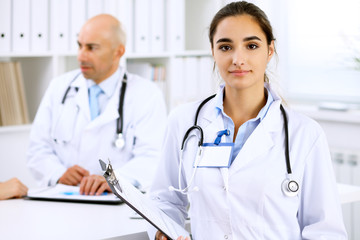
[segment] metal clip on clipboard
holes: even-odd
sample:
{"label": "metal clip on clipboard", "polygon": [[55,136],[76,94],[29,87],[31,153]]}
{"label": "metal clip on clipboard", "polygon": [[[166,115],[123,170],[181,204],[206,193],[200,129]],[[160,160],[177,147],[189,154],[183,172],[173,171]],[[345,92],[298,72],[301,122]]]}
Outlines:
{"label": "metal clip on clipboard", "polygon": [[185,229],[168,216],[160,209],[157,207],[153,201],[145,196],[140,190],[135,187],[129,182],[119,176],[119,180],[116,176],[111,165],[110,160],[108,165],[100,159],[99,161],[101,166],[102,170],[105,171],[103,175],[114,194],[124,202],[147,221],[157,229],[164,233],[168,239],[177,239],[177,237],[182,236],[186,237],[190,235]]}
{"label": "metal clip on clipboard", "polygon": [[116,177],[109,159],[109,163],[106,167],[106,163],[101,160],[99,160],[102,170],[105,171],[104,175],[103,175],[108,183],[113,192],[113,193],[117,195],[116,192],[117,192],[114,188],[116,187],[121,193],[122,191],[122,190]]}

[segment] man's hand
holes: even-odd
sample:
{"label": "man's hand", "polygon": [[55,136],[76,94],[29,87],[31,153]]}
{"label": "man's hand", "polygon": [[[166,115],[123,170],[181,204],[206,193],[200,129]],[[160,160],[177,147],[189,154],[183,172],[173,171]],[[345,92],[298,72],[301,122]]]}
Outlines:
{"label": "man's hand", "polygon": [[89,176],[89,172],[85,169],[77,165],[74,165],[66,170],[66,171],[60,178],[58,182],[59,183],[69,185],[76,186],[81,182],[83,178]]}
{"label": "man's hand", "polygon": [[0,200],[2,200],[12,198],[16,198],[24,196],[27,194],[28,189],[21,181],[16,178],[13,178],[9,180],[0,184]]}
{"label": "man's hand", "polygon": [[103,176],[97,175],[92,175],[83,178],[80,184],[80,194],[91,195],[100,195],[105,191],[111,192],[111,190],[108,184]]}

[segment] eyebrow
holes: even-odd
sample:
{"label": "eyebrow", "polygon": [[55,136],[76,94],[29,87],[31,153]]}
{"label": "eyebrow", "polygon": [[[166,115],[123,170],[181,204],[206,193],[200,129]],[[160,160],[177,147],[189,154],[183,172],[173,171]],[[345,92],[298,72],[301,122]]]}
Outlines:
{"label": "eyebrow", "polygon": [[[255,40],[262,41],[259,37],[255,36],[251,36],[244,38],[243,41],[244,42]],[[234,42],[231,39],[227,38],[220,38],[216,43],[228,42],[230,43]]]}
{"label": "eyebrow", "polygon": [[100,44],[96,43],[89,43],[81,44],[78,40],[78,43],[77,41],[78,45],[93,46],[100,46]]}

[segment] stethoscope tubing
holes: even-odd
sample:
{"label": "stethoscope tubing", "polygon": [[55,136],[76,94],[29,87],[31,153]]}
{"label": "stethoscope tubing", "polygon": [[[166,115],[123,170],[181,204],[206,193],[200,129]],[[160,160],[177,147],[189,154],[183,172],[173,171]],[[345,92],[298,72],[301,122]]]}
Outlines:
{"label": "stethoscope tubing", "polygon": [[[125,94],[126,93],[127,81],[127,75],[125,72],[123,76],[122,82],[119,100],[119,108],[118,106],[119,118],[117,119],[117,123],[116,132],[117,136],[122,136],[123,130],[123,123],[124,115],[123,111]],[[61,104],[63,104],[64,105],[67,98],[67,96],[71,88],[72,83],[74,82],[81,73],[82,72],[78,72],[74,77],[67,88],[62,99]],[[77,92],[78,90],[78,88],[74,88],[76,89]]]}
{"label": "stethoscope tubing", "polygon": [[[204,105],[210,100],[216,96],[216,94],[210,96],[201,102],[196,111],[194,125],[189,128],[186,132],[183,138],[180,152],[179,177],[178,175],[179,185],[179,189],[173,188],[175,187],[170,187],[169,189],[183,193],[183,194],[187,194],[190,188],[190,186],[193,181],[196,170],[195,169],[193,173],[190,181],[188,185],[184,188],[182,188],[181,183],[181,177],[180,179],[181,173],[182,161],[183,161],[182,157],[186,141],[190,133],[194,130],[198,130],[200,134],[199,139],[198,147],[202,147],[204,139],[204,135],[203,130],[197,123],[198,118],[201,110]],[[285,191],[284,193],[289,196],[295,196],[292,194],[296,194],[298,190],[298,184],[297,182],[291,179],[292,172],[290,160],[289,147],[289,139],[288,122],[286,114],[284,107],[280,103],[280,109],[283,116],[284,123],[285,137],[284,141],[285,143],[285,153],[286,167],[289,179],[287,179],[287,186],[289,186],[289,183],[296,183],[297,187],[296,191],[292,191],[291,189]],[[290,195],[286,193],[290,190]],[[197,165],[195,164],[195,168],[197,168]],[[201,156],[197,156],[197,158],[199,157]]]}

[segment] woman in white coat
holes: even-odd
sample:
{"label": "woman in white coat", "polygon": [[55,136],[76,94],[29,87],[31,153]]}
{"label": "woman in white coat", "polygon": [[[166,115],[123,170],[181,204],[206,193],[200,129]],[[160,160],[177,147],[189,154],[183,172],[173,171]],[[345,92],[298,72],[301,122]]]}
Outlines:
{"label": "woman in white coat", "polygon": [[[209,35],[214,60],[220,75],[226,84],[221,86],[215,97],[204,104],[195,120],[196,112],[201,102],[191,103],[180,107],[171,113],[167,128],[162,158],[151,191],[151,196],[161,209],[180,224],[184,225],[186,217],[190,216],[192,239],[346,239],[347,235],[343,223],[340,205],[326,137],[318,124],[314,121],[285,107],[284,115],[281,109],[282,101],[269,83],[265,73],[267,65],[275,53],[274,39],[271,26],[264,12],[254,5],[246,2],[233,2],[224,7],[215,15],[210,26]],[[203,129],[203,144],[201,144],[201,131],[197,128],[190,131],[185,141],[182,140],[187,130],[195,124]],[[290,164],[286,164],[286,127],[288,127]],[[166,239],[164,234],[158,231],[154,239]],[[154,232],[149,230],[149,234],[153,240]]]}

